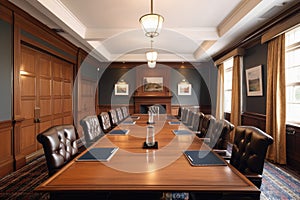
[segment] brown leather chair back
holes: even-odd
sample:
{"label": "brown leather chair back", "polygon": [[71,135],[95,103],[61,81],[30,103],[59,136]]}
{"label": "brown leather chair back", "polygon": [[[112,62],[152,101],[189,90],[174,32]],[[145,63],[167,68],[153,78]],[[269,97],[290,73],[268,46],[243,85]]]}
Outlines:
{"label": "brown leather chair back", "polygon": [[50,128],[39,134],[38,133],[37,139],[42,145],[43,147],[47,164],[49,176],[53,175],[56,172],[60,169],[77,155],[78,151],[75,129],[73,125],[59,125]]}
{"label": "brown leather chair back", "polygon": [[106,112],[102,112],[99,116],[98,114],[98,119],[100,123],[100,125],[104,133],[105,133],[109,132],[112,128],[111,126],[109,114]]}
{"label": "brown leather chair back", "polygon": [[230,138],[230,134],[233,130],[234,129],[234,125],[229,122],[230,121],[224,120],[220,120],[217,122],[216,123],[220,124],[221,128],[221,132],[217,134],[213,134],[218,138],[214,139],[215,144],[213,148],[214,149],[227,150],[227,148]]}
{"label": "brown leather chair back", "polygon": [[[249,126],[236,126],[234,141],[232,149],[232,155],[230,160],[230,164],[236,168],[247,177],[247,175],[262,175],[265,157],[266,157],[266,153],[269,145],[273,143],[273,138],[261,130],[255,127]],[[252,180],[249,178],[258,188],[260,188],[261,182],[261,176],[257,176],[258,178]]]}
{"label": "brown leather chair back", "polygon": [[118,124],[118,119],[117,114],[115,109],[111,109],[108,113],[110,118],[110,121],[112,128],[116,127]]}
{"label": "brown leather chair back", "polygon": [[199,129],[198,127],[199,133],[198,137],[206,137],[207,132],[208,134],[209,128],[212,128],[215,122],[215,120],[214,116],[210,115],[204,115],[203,119],[202,120],[200,124],[199,122]]}
{"label": "brown leather chair back", "polygon": [[199,123],[202,123],[203,117],[204,119],[204,114],[201,112],[196,112],[194,115],[192,122],[191,129],[193,131],[199,132]]}
{"label": "brown leather chair back", "polygon": [[104,135],[102,131],[101,130],[100,124],[98,119],[96,115],[90,115],[92,116],[87,116],[83,118],[80,122],[80,124],[82,127],[83,128],[85,141],[87,146],[89,146],[94,142],[98,140],[98,139]]}
{"label": "brown leather chair back", "polygon": [[123,121],[124,119],[124,118],[121,108],[116,108],[117,118],[118,116],[118,121],[119,123]]}
{"label": "brown leather chair back", "polygon": [[125,118],[129,117],[129,113],[127,107],[123,106],[122,108],[121,106],[122,113],[124,118]]}

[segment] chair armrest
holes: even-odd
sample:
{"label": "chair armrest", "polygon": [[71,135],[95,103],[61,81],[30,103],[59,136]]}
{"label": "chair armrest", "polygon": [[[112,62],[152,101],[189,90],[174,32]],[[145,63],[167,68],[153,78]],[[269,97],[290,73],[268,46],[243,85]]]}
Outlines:
{"label": "chair armrest", "polygon": [[258,174],[245,174],[246,177],[258,188],[260,188],[262,181],[262,175]]}
{"label": "chair armrest", "polygon": [[226,150],[217,149],[213,149],[213,151],[217,153],[219,155],[226,160],[230,160],[231,156],[230,152],[229,152]]}

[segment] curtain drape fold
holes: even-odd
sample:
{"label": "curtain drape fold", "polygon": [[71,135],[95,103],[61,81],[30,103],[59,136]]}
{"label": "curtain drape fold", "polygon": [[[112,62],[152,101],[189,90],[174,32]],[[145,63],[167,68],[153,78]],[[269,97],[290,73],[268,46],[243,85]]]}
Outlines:
{"label": "curtain drape fold", "polygon": [[224,65],[222,62],[218,67],[218,81],[217,86],[218,84],[217,93],[217,97],[216,114],[216,119],[224,119]]}
{"label": "curtain drape fold", "polygon": [[267,89],[266,112],[266,132],[273,137],[274,143],[269,147],[267,157],[270,160],[280,164],[286,164],[286,105],[285,82],[285,35],[283,34],[278,36],[272,40],[268,43],[268,57],[267,68],[268,72],[267,77]]}
{"label": "curtain drape fold", "polygon": [[[232,90],[231,107],[230,122],[236,127],[240,125],[241,125],[241,103],[242,99],[241,92],[241,78],[242,60],[242,56],[238,56],[240,55],[234,57],[233,66],[232,77]],[[232,131],[230,137],[230,141],[233,142],[234,138],[235,131]]]}

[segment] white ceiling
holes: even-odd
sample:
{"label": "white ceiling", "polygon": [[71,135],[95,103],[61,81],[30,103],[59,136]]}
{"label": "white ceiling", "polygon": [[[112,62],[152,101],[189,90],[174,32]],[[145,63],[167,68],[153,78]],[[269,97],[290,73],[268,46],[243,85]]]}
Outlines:
{"label": "white ceiling", "polygon": [[[153,0],[154,8],[154,12],[163,16],[165,20],[161,34],[154,38],[153,47],[159,52],[158,61],[199,61],[205,58],[209,58],[218,53],[223,49],[231,46],[240,39],[261,25],[267,20],[280,12],[290,6],[297,0],[184,0]],[[150,0],[9,0],[51,28],[56,28],[63,29],[65,32],[60,34],[78,46],[89,52],[94,51],[102,61],[146,61],[145,53],[150,47],[150,38],[145,37],[138,20],[141,16],[150,12]]]}

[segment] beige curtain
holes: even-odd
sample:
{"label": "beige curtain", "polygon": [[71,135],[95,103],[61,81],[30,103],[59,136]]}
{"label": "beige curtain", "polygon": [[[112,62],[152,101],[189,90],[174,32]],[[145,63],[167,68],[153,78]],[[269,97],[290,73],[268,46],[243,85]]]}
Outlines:
{"label": "beige curtain", "polygon": [[285,35],[283,34],[271,40],[268,44],[268,55],[267,68],[268,72],[267,77],[267,89],[266,112],[266,132],[272,136],[275,142],[269,147],[267,157],[268,159],[280,164],[286,164],[286,106],[285,83]]}
{"label": "beige curtain", "polygon": [[218,85],[217,92],[217,97],[216,114],[216,119],[223,119],[224,117],[224,66],[222,62],[218,67],[218,82],[217,87]]}
{"label": "beige curtain", "polygon": [[[242,56],[238,56],[240,55],[234,57],[233,65],[232,78],[233,76],[232,83],[232,89],[231,108],[230,121],[235,127],[240,125],[241,123],[241,99],[242,101],[241,92],[241,78],[242,60]],[[233,142],[234,138],[235,131],[232,131],[230,137],[230,141]]]}

